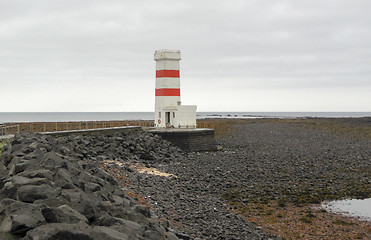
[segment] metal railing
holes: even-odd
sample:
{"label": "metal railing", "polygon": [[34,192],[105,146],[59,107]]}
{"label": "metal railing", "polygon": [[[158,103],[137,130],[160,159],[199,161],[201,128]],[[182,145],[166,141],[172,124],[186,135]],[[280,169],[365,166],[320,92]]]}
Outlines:
{"label": "metal railing", "polygon": [[0,125],[0,135],[6,135],[24,133],[49,132],[77,130],[92,129],[130,126],[153,127],[154,125],[153,121],[141,120],[133,120],[131,121],[95,121],[73,122],[39,122],[12,124],[4,124]]}
{"label": "metal railing", "polygon": [[[150,120],[129,120],[125,121],[90,121],[68,122],[42,122],[14,123],[10,123],[0,124],[0,136],[17,134],[24,133],[49,132],[61,131],[78,130],[90,129],[107,128],[119,127],[130,126],[154,127],[154,121]],[[197,128],[212,128],[215,126],[211,122],[197,121]]]}
{"label": "metal railing", "polygon": [[0,124],[0,136],[2,136],[14,134],[19,134],[20,132],[20,128],[19,124],[13,125]]}

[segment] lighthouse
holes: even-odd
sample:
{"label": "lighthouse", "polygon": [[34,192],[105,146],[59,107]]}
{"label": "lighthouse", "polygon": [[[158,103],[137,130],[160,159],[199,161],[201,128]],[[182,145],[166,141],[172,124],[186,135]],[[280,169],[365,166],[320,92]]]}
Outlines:
{"label": "lighthouse", "polygon": [[154,111],[155,126],[159,128],[196,128],[196,112],[197,106],[193,105],[182,105],[181,102],[180,79],[180,67],[179,62],[181,58],[180,50],[157,50],[154,54],[154,59],[156,62],[156,72],[155,95],[155,113]]}

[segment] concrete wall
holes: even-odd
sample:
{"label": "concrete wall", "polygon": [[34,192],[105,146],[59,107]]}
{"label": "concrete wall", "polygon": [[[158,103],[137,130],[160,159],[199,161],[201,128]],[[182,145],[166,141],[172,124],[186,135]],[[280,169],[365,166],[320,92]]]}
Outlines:
{"label": "concrete wall", "polygon": [[217,150],[217,145],[215,139],[215,133],[213,129],[205,129],[185,130],[181,130],[177,129],[173,131],[159,130],[153,129],[155,130],[150,130],[151,133],[156,134],[160,136],[164,139],[169,141],[175,145],[186,151],[213,151]]}
{"label": "concrete wall", "polygon": [[174,127],[178,128],[196,128],[196,112],[197,106],[193,105],[178,105],[177,108],[176,116],[173,123]]}

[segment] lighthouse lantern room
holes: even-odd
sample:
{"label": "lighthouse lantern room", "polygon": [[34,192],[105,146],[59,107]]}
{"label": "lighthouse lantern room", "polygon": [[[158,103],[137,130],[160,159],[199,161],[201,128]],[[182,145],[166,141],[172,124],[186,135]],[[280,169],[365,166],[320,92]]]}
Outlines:
{"label": "lighthouse lantern room", "polygon": [[154,54],[154,59],[156,62],[155,105],[155,126],[161,128],[196,128],[196,112],[197,106],[193,105],[181,105],[180,90],[180,71],[179,62],[181,59],[180,50],[157,50]]}

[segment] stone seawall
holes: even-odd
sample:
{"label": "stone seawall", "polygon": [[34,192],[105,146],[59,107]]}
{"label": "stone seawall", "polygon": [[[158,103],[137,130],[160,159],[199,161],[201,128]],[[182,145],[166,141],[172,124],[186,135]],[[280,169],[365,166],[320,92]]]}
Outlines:
{"label": "stone seawall", "polygon": [[[217,150],[217,145],[215,139],[215,133],[214,129],[203,128],[193,129],[179,129],[157,128],[152,128],[145,130],[153,134],[155,134],[168,141],[185,151],[191,152],[206,151],[213,151]],[[72,130],[63,131],[51,132],[40,133],[40,134],[55,136],[57,137],[75,135],[90,135],[94,136],[99,135],[113,135],[116,133],[124,133],[128,134],[136,132],[142,132],[143,128],[139,126],[129,126],[125,127],[102,128],[96,129]],[[14,137],[14,135],[9,136],[9,138]]]}
{"label": "stone seawall", "polygon": [[160,136],[164,139],[172,143],[177,146],[186,151],[213,151],[217,150],[217,145],[215,139],[215,131],[212,129],[152,129],[148,131]]}
{"label": "stone seawall", "polygon": [[[172,143],[183,150],[188,152],[193,151],[213,151],[217,149],[217,145],[215,139],[215,131],[212,129],[201,128],[199,129],[179,129],[157,128],[152,128],[147,131],[153,134],[155,134]],[[142,127],[138,126],[129,126],[125,127],[103,128],[98,129],[76,130],[43,133],[43,134],[57,136],[82,135],[84,134],[89,135],[112,135],[118,132],[121,133],[127,133],[138,132],[143,131]]]}

